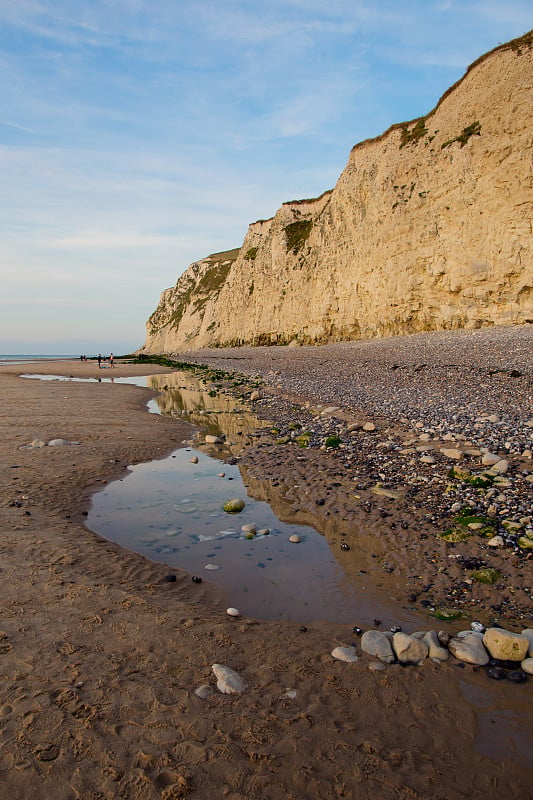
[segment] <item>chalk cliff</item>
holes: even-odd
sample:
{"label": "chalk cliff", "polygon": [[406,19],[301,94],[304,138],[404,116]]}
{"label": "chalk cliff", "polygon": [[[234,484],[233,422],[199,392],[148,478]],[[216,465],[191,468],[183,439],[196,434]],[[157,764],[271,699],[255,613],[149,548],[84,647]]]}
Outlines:
{"label": "chalk cliff", "polygon": [[316,199],[285,202],[272,219],[251,224],[240,249],[210,256],[190,266],[173,288],[166,290],[147,324],[146,353],[170,353],[185,349],[241,344],[310,343],[401,334],[430,330],[533,322],[532,151],[533,32],[482,55],[424,118],[395,125],[377,138],[356,144],[335,187]]}

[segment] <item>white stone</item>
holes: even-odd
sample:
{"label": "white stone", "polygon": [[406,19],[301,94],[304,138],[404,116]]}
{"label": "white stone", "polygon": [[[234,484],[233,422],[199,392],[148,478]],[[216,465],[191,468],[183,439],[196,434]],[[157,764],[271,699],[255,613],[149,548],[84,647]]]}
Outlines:
{"label": "white stone", "polygon": [[420,458],[421,463],[432,464],[436,463],[436,461],[434,457],[427,455],[425,455]]}
{"label": "white stone", "polygon": [[462,451],[458,449],[454,448],[443,448],[440,452],[446,457],[453,460],[458,460],[462,459],[463,455]]}
{"label": "white stone", "polygon": [[533,675],[533,657],[529,657],[521,662],[521,667],[522,669],[526,674]]}
{"label": "white stone", "polygon": [[497,463],[493,465],[491,469],[495,472],[499,474],[504,474],[508,472],[509,466],[509,462],[504,459],[500,459]]}
{"label": "white stone", "polygon": [[503,547],[504,545],[504,540],[502,536],[498,535],[492,537],[487,543],[488,546],[493,547]]}
{"label": "white stone", "polygon": [[64,439],[58,438],[54,439],[53,439],[48,442],[48,446],[62,446],[70,444],[70,442]]}
{"label": "white stone", "polygon": [[346,647],[340,646],[334,649],[331,654],[334,659],[345,662],[354,662],[358,661],[355,648],[351,646]]}
{"label": "white stone", "polygon": [[294,534],[289,537],[289,541],[292,543],[299,543],[303,540],[301,538],[298,534]]}
{"label": "white stone", "polygon": [[237,608],[233,607],[229,607],[226,611],[227,615],[236,618],[241,616],[240,612]]}
{"label": "white stone", "polygon": [[394,655],[390,641],[382,632],[375,630],[369,630],[364,633],[361,639],[361,649],[369,655],[374,656],[385,662],[390,663],[394,662]]}
{"label": "white stone", "polygon": [[364,424],[362,429],[367,432],[371,432],[376,430],[376,426],[373,422],[368,422]]}
{"label": "white stone", "polygon": [[482,465],[487,466],[492,466],[496,464],[501,460],[500,456],[488,452],[483,455],[482,460]]}
{"label": "white stone", "polygon": [[220,437],[213,435],[209,434],[205,434],[205,443],[208,444],[219,444],[222,442],[221,441]]}
{"label": "white stone", "polygon": [[217,679],[217,687],[220,692],[226,694],[239,694],[243,692],[247,689],[247,685],[238,673],[225,665],[219,664],[212,664],[212,670]]}
{"label": "white stone", "polygon": [[220,569],[220,566],[217,565],[212,563],[208,563],[204,568],[209,571],[216,571]]}
{"label": "white stone", "polygon": [[533,630],[532,628],[528,628],[521,631],[521,635],[525,636],[528,640],[529,642],[529,646],[528,653],[529,657],[533,657]]}
{"label": "white stone", "polygon": [[428,647],[423,641],[414,638],[403,632],[395,632],[393,638],[393,649],[399,661],[404,664],[413,663],[418,663],[427,657],[428,653]]}
{"label": "white stone", "polygon": [[428,654],[430,659],[441,661],[447,660],[449,655],[448,650],[442,646],[437,634],[434,630],[430,630],[423,635],[422,640],[428,648]]}
{"label": "white stone", "polygon": [[460,634],[452,638],[449,643],[449,650],[455,658],[466,663],[483,666],[489,662],[490,658],[483,644],[482,635],[471,631],[465,631]]}

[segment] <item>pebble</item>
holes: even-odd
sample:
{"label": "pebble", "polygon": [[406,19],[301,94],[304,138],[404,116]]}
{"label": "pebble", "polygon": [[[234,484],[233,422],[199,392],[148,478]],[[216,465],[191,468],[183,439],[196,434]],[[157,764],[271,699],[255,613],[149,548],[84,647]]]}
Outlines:
{"label": "pebble", "polygon": [[521,662],[521,668],[525,673],[529,675],[533,675],[533,658],[530,657],[525,659]]}
{"label": "pebble", "polygon": [[240,498],[232,498],[225,501],[223,506],[223,510],[227,513],[237,513],[243,510],[245,506],[245,501]]}
{"label": "pebble", "polygon": [[189,460],[191,464],[196,464],[199,462],[199,458],[196,456],[192,456]]}
{"label": "pebble", "polygon": [[217,689],[224,694],[240,694],[247,690],[247,685],[239,674],[230,668],[224,665],[216,663],[212,665],[212,670],[217,679]]}
{"label": "pebble", "polygon": [[205,569],[209,571],[216,571],[220,569],[220,566],[213,563],[209,563],[205,565],[204,568]]}
{"label": "pebble", "polygon": [[229,607],[226,611],[227,615],[236,618],[241,616],[240,612],[237,608],[233,607]]}
{"label": "pebble", "polygon": [[298,534],[292,534],[289,538],[289,542],[294,543],[299,543],[303,540],[302,539]]}
{"label": "pebble", "polygon": [[207,684],[200,685],[195,691],[195,695],[201,699],[205,699],[210,696],[214,693],[212,687]]}
{"label": "pebble", "polygon": [[356,649],[352,646],[345,647],[341,646],[337,646],[331,653],[332,657],[337,660],[345,662],[354,662],[358,661],[358,657],[356,654]]}

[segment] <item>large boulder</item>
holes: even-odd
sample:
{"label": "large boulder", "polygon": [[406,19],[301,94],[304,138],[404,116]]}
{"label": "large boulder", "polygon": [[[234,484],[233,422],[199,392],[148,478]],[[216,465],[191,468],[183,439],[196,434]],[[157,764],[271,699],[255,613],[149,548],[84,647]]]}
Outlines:
{"label": "large boulder", "polygon": [[500,660],[521,661],[525,659],[528,653],[530,643],[528,637],[520,634],[516,634],[501,628],[488,628],[483,637],[483,642],[492,657]]}
{"label": "large boulder", "polygon": [[402,664],[417,663],[426,658],[428,654],[428,646],[421,640],[414,638],[403,632],[396,632],[393,637],[393,649],[398,659]]}
{"label": "large boulder", "polygon": [[451,639],[448,646],[450,651],[455,658],[466,663],[483,666],[489,662],[490,658],[483,644],[482,636],[472,631],[467,631],[459,634]]}
{"label": "large boulder", "polygon": [[395,659],[390,640],[382,632],[375,630],[369,630],[364,633],[361,639],[361,649],[366,653],[377,658],[386,663],[392,663]]}

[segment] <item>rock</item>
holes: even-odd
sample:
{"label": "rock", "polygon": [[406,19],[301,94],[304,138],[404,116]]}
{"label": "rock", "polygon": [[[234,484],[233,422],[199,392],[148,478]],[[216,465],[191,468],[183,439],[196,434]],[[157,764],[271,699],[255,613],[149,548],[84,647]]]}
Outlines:
{"label": "rock", "polygon": [[426,658],[428,654],[428,647],[423,641],[413,638],[407,634],[402,632],[398,632],[393,634],[393,649],[398,659],[402,664],[417,663]]}
{"label": "rock", "polygon": [[458,449],[454,448],[443,448],[440,452],[446,457],[453,460],[458,460],[462,459],[463,455],[462,451]]}
{"label": "rock", "polygon": [[226,611],[227,615],[236,618],[241,616],[240,612],[237,608],[233,607],[229,607]]}
{"label": "rock", "polygon": [[362,635],[361,642],[361,649],[369,655],[374,656],[387,663],[392,663],[395,657],[392,648],[390,640],[382,632],[375,630],[369,630]]}
{"label": "rock", "polygon": [[196,464],[199,462],[199,458],[196,456],[192,456],[189,460],[191,464]]}
{"label": "rock", "polygon": [[294,534],[289,537],[289,542],[294,543],[299,543],[303,540],[301,538],[298,534]]}
{"label": "rock", "polygon": [[205,699],[213,694],[213,688],[207,684],[200,685],[195,691],[195,695],[201,699]]}
{"label": "rock", "polygon": [[238,513],[244,509],[245,505],[245,501],[239,498],[233,498],[226,501],[223,506],[223,510],[227,513]]}
{"label": "rock", "polygon": [[528,655],[529,657],[533,657],[533,629],[529,628],[521,631],[521,635],[525,636],[528,640],[529,642]]}
{"label": "rock", "polygon": [[220,664],[212,664],[212,670],[217,679],[217,687],[220,692],[226,694],[239,694],[243,692],[247,689],[247,685],[238,673],[230,668]]}
{"label": "rock", "polygon": [[208,563],[204,568],[209,571],[216,571],[220,569],[220,566],[212,563]]}
{"label": "rock", "polygon": [[224,472],[220,472],[222,473],[218,473],[217,477],[222,478],[224,478],[226,473]]}
{"label": "rock", "polygon": [[42,440],[38,439],[34,439],[31,443],[30,446],[36,448],[41,448],[46,446],[46,443]]}
{"label": "rock", "polygon": [[504,545],[504,540],[502,536],[498,535],[492,537],[487,543],[488,546],[496,548],[497,547],[503,547]]}
{"label": "rock", "polygon": [[48,446],[61,446],[68,445],[71,443],[70,442],[64,439],[58,438],[57,439],[53,439],[48,442]]}
{"label": "rock", "polygon": [[422,463],[429,464],[435,464],[437,460],[433,457],[428,455],[425,455],[420,458],[420,462]]}
{"label": "rock", "polygon": [[270,534],[270,529],[268,528],[262,528],[257,531],[258,535],[262,536],[266,536]]}
{"label": "rock", "polygon": [[331,654],[334,659],[345,662],[354,662],[358,661],[355,648],[353,646],[345,647],[339,646],[334,649]]}
{"label": "rock", "polygon": [[525,672],[520,669],[512,670],[507,673],[507,679],[512,682],[519,683],[523,683],[527,681],[527,676]]}
{"label": "rock", "polygon": [[448,650],[442,646],[436,631],[431,630],[426,632],[422,638],[422,642],[427,646],[429,658],[440,661],[444,661],[448,659],[449,655]]}
{"label": "rock", "polygon": [[382,671],[386,669],[386,665],[384,663],[380,662],[372,662],[368,665],[368,669],[372,671]]}
{"label": "rock", "polygon": [[254,534],[254,536],[257,532],[257,529],[254,523],[248,523],[246,524],[245,524],[241,527],[241,531],[245,533]]}
{"label": "rock", "polygon": [[485,466],[491,466],[491,467],[501,461],[501,457],[497,455],[490,453],[485,453],[482,458],[482,465]]}
{"label": "rock", "polygon": [[525,659],[528,652],[530,643],[528,638],[520,634],[516,634],[501,628],[493,628],[486,629],[483,639],[483,643],[492,657],[500,660],[521,661]]}
{"label": "rock", "polygon": [[448,647],[453,656],[460,661],[474,665],[485,666],[489,661],[489,655],[483,645],[481,635],[471,631],[464,631],[461,636],[457,635],[450,640]]}
{"label": "rock", "polygon": [[250,397],[250,401],[254,402],[260,400],[262,396],[260,392],[257,390],[255,390],[251,392]]}
{"label": "rock", "polygon": [[524,659],[521,663],[521,669],[526,673],[529,675],[533,675],[533,658],[531,657]]}
{"label": "rock", "polygon": [[504,474],[508,471],[509,467],[509,463],[506,459],[502,459],[492,466],[491,470],[499,474]]}
{"label": "rock", "polygon": [[362,429],[367,432],[372,432],[376,430],[376,426],[373,422],[368,422],[363,425]]}
{"label": "rock", "polygon": [[205,434],[205,443],[208,444],[219,444],[223,441],[219,437],[214,435],[209,434]]}
{"label": "rock", "polygon": [[480,633],[484,633],[486,629],[482,622],[474,621],[471,624],[471,629],[473,632]]}

